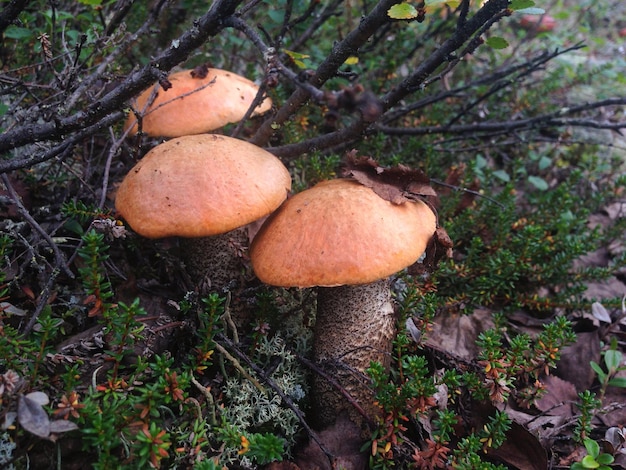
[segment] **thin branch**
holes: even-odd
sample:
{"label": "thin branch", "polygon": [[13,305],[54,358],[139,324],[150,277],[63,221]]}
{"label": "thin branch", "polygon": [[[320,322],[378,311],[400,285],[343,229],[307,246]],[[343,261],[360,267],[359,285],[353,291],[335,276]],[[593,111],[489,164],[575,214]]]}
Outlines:
{"label": "thin branch", "polygon": [[[488,23],[492,23],[495,17],[499,18],[501,13],[508,7],[508,0],[491,0],[482,8],[437,49],[432,54],[419,64],[411,74],[381,98],[384,111],[389,110],[420,87],[441,65],[447,63],[450,57]],[[360,139],[370,125],[361,118],[357,120],[350,125],[340,130],[301,142],[268,149],[274,154],[285,159],[293,158],[307,152],[320,149],[326,149],[336,146],[345,146]],[[276,123],[281,124],[295,112],[308,98],[308,94],[302,89],[298,89],[280,110],[274,119],[266,121],[252,141],[260,145],[266,144],[272,130],[272,124]],[[386,17],[388,6],[380,11],[382,1],[368,17],[372,23],[378,19],[378,28],[383,22],[376,14]],[[337,45],[328,57],[325,63],[335,63],[340,57],[342,65],[348,55],[339,55]],[[322,64],[311,81],[318,87],[324,82],[319,82],[319,75]],[[354,31],[346,37],[347,41]]]}
{"label": "thin branch", "polygon": [[44,239],[54,254],[56,267],[64,272],[69,278],[73,279],[74,275],[67,265],[65,258],[58,248],[56,244],[48,234],[34,218],[30,214],[23,204],[20,197],[15,190],[6,174],[2,174],[0,177],[7,191],[9,196],[21,217]]}
{"label": "thin branch", "polygon": [[[366,17],[362,18],[357,28],[350,32],[345,39],[335,44],[332,50],[316,70],[309,83],[319,89],[326,81],[335,76],[348,57],[356,54],[358,50],[381,26],[390,21],[386,11],[398,1],[396,0],[381,0]],[[309,91],[299,86],[295,91],[272,118],[265,121],[250,141],[256,145],[265,146],[274,132],[276,125],[281,125],[292,118],[295,112],[303,106],[310,97]]]}
{"label": "thin branch", "polygon": [[523,62],[514,64],[502,69],[494,71],[490,71],[487,75],[478,77],[466,84],[450,90],[444,90],[436,94],[425,97],[415,102],[399,107],[395,107],[388,112],[384,114],[379,122],[387,124],[408,114],[440,101],[453,97],[464,96],[466,91],[479,86],[489,85],[495,83],[505,81],[509,83],[516,78],[506,78],[517,73],[518,77],[526,75],[528,69],[536,70],[548,62],[559,56],[585,47],[582,42],[564,49],[556,49],[551,52],[545,51]]}
{"label": "thin branch", "polygon": [[494,18],[498,18],[502,11],[507,9],[509,0],[490,0],[482,8],[448,39],[428,57],[418,65],[408,77],[381,98],[386,110],[394,106],[412,92],[419,89],[432,74],[443,64],[447,62],[449,57],[453,56],[456,51],[487,24],[492,24]]}
{"label": "thin branch", "polygon": [[61,143],[46,152],[41,154],[31,153],[28,157],[14,158],[7,160],[0,160],[0,174],[22,168],[26,168],[31,166],[51,159],[70,150],[85,138],[109,126],[122,119],[125,115],[123,111],[118,111],[107,116],[100,121],[93,125],[85,128],[69,137]]}
{"label": "thin branch", "polygon": [[622,98],[615,98],[564,108],[552,113],[544,114],[530,118],[524,119],[494,122],[475,123],[460,125],[426,126],[415,128],[409,128],[381,125],[375,126],[376,130],[388,135],[410,135],[453,134],[458,135],[470,133],[486,133],[507,132],[537,128],[570,126],[581,127],[587,127],[619,131],[626,128],[626,122],[617,122],[599,121],[591,119],[575,118],[567,118],[563,116],[572,116],[582,112],[608,106],[621,106],[626,105],[626,97]]}
{"label": "thin branch", "polygon": [[44,308],[48,303],[53,291],[53,288],[60,273],[60,270],[55,268],[51,273],[43,289],[40,293],[37,300],[37,305],[28,323],[22,332],[23,336],[27,337],[35,325],[40,315]]}
{"label": "thin branch", "polygon": [[[324,98],[324,92],[320,90],[308,82],[303,82],[295,72],[294,72],[279,59],[276,51],[271,47],[264,43],[260,36],[245,22],[239,18],[235,17],[231,17],[223,21],[225,25],[243,32],[253,43],[266,58],[268,64],[276,68],[279,73],[287,78],[294,84],[305,89],[316,102],[321,102]],[[255,110],[257,103],[253,103],[248,111]],[[242,121],[245,121],[245,117]]]}
{"label": "thin branch", "polygon": [[27,144],[45,140],[59,140],[74,132],[89,126],[95,125],[110,114],[122,109],[128,100],[163,76],[173,67],[184,60],[210,37],[215,35],[223,29],[223,20],[234,13],[237,6],[241,0],[216,0],[207,13],[197,20],[191,28],[187,31],[165,51],[147,65],[132,73],[118,86],[103,97],[90,105],[86,110],[77,112],[70,116],[57,119],[53,122],[22,126],[6,132],[0,136],[0,152],[4,152]]}

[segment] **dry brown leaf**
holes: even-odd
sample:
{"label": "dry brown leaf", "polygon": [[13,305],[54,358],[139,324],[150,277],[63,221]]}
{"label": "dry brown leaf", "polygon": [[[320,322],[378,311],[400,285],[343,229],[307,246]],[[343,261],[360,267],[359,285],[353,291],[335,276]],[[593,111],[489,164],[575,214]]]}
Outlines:
{"label": "dry brown leaf", "polygon": [[533,434],[517,423],[513,422],[510,429],[507,433],[507,438],[501,447],[489,451],[489,455],[495,456],[508,464],[513,468],[520,470],[544,470],[548,468],[548,458],[545,450],[537,438]]}
{"label": "dry brown leaf", "polygon": [[[27,431],[39,437],[48,438],[50,434],[50,421],[46,412],[41,403],[41,399],[37,396],[33,396],[33,394],[21,395],[19,398],[17,415],[20,426]],[[42,392],[33,392],[37,394]]]}
{"label": "dry brown leaf", "polygon": [[336,458],[334,463],[336,467],[332,467],[327,457],[316,442],[311,440],[306,448],[297,456],[296,461],[301,470],[331,470],[334,468],[341,468],[347,470],[361,470],[367,467],[367,455],[360,451],[362,443],[359,429],[345,414],[341,414],[337,419],[334,425],[319,433],[318,437],[326,449],[332,453]]}
{"label": "dry brown leaf", "polygon": [[[548,458],[545,450],[536,436],[527,430],[521,425],[514,421],[506,434],[506,438],[502,446],[495,449],[491,448],[487,451],[488,455],[496,458],[508,464],[510,468],[521,470],[544,470],[548,468]],[[489,417],[494,415],[497,408],[489,403],[480,402],[475,402],[472,406],[472,426],[475,428],[483,428]]]}
{"label": "dry brown leaf", "polygon": [[343,175],[355,179],[365,186],[370,188],[382,198],[396,204],[401,204],[408,201],[430,197],[436,197],[436,193],[430,185],[430,180],[422,171],[413,169],[402,165],[390,168],[381,167],[372,157],[357,157],[354,150],[347,154]]}
{"label": "dry brown leaf", "polygon": [[580,331],[576,333],[576,341],[572,344],[564,348],[561,352],[561,358],[557,364],[555,375],[575,385],[577,391],[583,391],[588,390],[595,380],[595,373],[590,365],[590,361],[594,361],[600,364],[600,343],[599,330],[595,329],[591,331]]}
{"label": "dry brown leaf", "polygon": [[573,416],[572,403],[577,402],[578,399],[576,387],[572,383],[555,376],[547,376],[542,381],[544,384],[546,392],[543,396],[535,401],[536,408],[549,415],[556,416],[563,416],[566,418]]}
{"label": "dry brown leaf", "polygon": [[468,315],[454,314],[446,314],[435,317],[432,326],[432,330],[428,335],[425,344],[433,349],[444,352],[449,355],[466,361],[470,361],[475,359],[478,353],[478,348],[475,341],[480,333],[494,326],[491,311],[487,309],[476,309],[473,313]]}

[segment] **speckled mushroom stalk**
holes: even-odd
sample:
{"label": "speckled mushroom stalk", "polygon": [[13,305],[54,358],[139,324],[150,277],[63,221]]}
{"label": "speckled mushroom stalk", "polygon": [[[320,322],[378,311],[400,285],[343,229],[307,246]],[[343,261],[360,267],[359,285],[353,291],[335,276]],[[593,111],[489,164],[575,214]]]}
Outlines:
{"label": "speckled mushroom stalk", "polygon": [[[374,405],[373,398],[363,374],[373,360],[379,362],[388,370],[390,364],[390,355],[393,339],[396,334],[396,319],[394,306],[392,301],[389,277],[368,284],[331,287],[317,287],[317,314],[314,332],[314,359],[353,397],[355,401],[370,418],[377,416],[379,409]],[[314,399],[316,418],[323,427],[331,425],[341,411],[346,410],[353,421],[360,424],[362,419],[351,404],[330,384],[318,375],[315,379],[315,390]]]}
{"label": "speckled mushroom stalk", "polygon": [[197,286],[209,286],[211,291],[222,291],[239,278],[242,268],[242,252],[248,249],[248,238],[245,230],[237,230],[267,215],[277,208],[286,198],[291,186],[290,174],[281,161],[268,152],[247,142],[220,135],[201,134],[176,138],[156,146],[145,155],[126,176],[118,189],[115,202],[117,211],[138,234],[148,238],[180,237],[188,272]]}
{"label": "speckled mushroom stalk", "polygon": [[[290,198],[265,222],[253,241],[250,252],[252,264],[257,277],[267,284],[286,287],[318,287],[318,300],[314,339],[314,358],[353,398],[356,403],[372,418],[378,412],[364,373],[372,360],[389,366],[392,341],[395,334],[395,315],[391,297],[389,276],[414,263],[423,253],[436,228],[436,216],[426,204],[418,200],[395,204],[382,198],[371,189],[352,179],[339,179],[323,182]],[[364,422],[352,405],[331,385],[320,376],[314,382],[314,409],[320,427],[329,427],[342,412],[347,412],[352,420],[360,425]]]}

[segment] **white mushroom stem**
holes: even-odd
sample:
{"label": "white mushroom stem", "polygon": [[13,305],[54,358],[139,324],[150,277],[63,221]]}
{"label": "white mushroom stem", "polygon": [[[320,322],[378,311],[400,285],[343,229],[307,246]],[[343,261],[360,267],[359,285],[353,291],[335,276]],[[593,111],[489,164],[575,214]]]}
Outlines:
{"label": "white mushroom stem", "polygon": [[[317,313],[314,335],[314,358],[337,382],[372,419],[380,412],[374,404],[374,395],[365,372],[372,361],[378,361],[388,368],[390,364],[392,342],[395,335],[396,320],[392,301],[389,278],[364,285],[318,288]],[[314,409],[321,428],[332,424],[340,413],[346,411],[354,422],[360,425],[364,422],[363,418],[354,407],[336,388],[323,378],[318,376],[314,382]]]}

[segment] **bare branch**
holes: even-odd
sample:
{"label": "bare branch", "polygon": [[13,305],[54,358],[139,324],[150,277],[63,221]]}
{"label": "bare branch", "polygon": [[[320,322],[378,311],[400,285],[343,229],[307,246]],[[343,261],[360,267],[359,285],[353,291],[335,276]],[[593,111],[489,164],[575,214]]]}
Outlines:
{"label": "bare branch", "polygon": [[[491,0],[472,17],[456,30],[452,36],[416,67],[410,75],[381,98],[385,112],[389,110],[407,96],[414,92],[440,67],[448,62],[449,58],[487,24],[491,24],[505,12],[508,5],[508,0]],[[273,153],[283,158],[292,158],[317,149],[327,149],[337,145],[347,145],[359,139],[366,131],[370,124],[361,118],[357,120],[349,126],[338,131],[301,142],[268,149]],[[266,144],[272,131],[272,125],[284,123],[310,95],[304,90],[298,89],[278,112],[274,119],[267,120],[252,141],[260,145]],[[349,55],[346,50],[353,50],[343,43],[357,33],[363,25],[364,19],[358,28],[347,36],[340,46],[336,46],[326,60],[318,69],[311,82],[318,87],[326,80],[321,80],[332,70],[336,71]],[[379,27],[386,21],[387,11],[390,6],[386,4],[381,9],[382,1],[368,17],[372,25]],[[364,37],[359,35],[359,40]]]}
{"label": "bare branch", "polygon": [[579,127],[590,127],[600,129],[608,129],[619,131],[626,128],[626,122],[614,122],[598,121],[591,119],[572,118],[568,119],[563,116],[572,116],[582,112],[602,107],[626,105],[626,98],[614,98],[561,109],[558,111],[525,119],[477,123],[461,125],[427,126],[416,128],[405,128],[380,125],[376,126],[377,131],[390,135],[414,135],[449,134],[461,135],[466,134],[475,134],[479,133],[488,134],[552,127],[574,126]]}
{"label": "bare branch", "polygon": [[[335,76],[348,57],[355,54],[379,28],[390,20],[387,14],[388,9],[398,1],[395,0],[381,0],[368,15],[361,20],[357,28],[350,32],[345,39],[335,44],[331,52],[319,66],[309,81],[314,87],[319,88],[328,80]],[[310,96],[309,92],[300,86],[282,106],[273,118],[266,120],[250,141],[260,146],[266,145],[274,131],[275,125],[281,125],[291,118],[298,109],[306,103]]]}
{"label": "bare branch", "polygon": [[193,27],[185,33],[163,53],[145,66],[131,74],[117,87],[95,102],[84,111],[79,111],[70,116],[56,119],[51,122],[22,126],[8,131],[0,136],[0,152],[4,152],[27,144],[47,140],[59,140],[70,134],[86,127],[94,125],[107,116],[123,108],[129,99],[160,78],[164,77],[166,72],[179,63],[185,60],[189,55],[209,38],[223,29],[223,20],[234,13],[237,6],[241,0],[219,0],[214,2],[209,11],[195,22]]}

